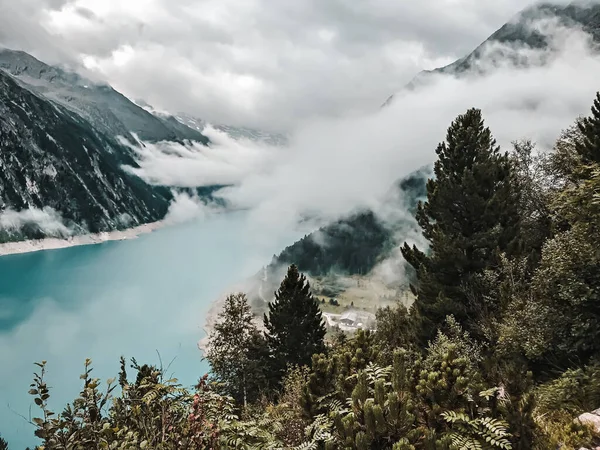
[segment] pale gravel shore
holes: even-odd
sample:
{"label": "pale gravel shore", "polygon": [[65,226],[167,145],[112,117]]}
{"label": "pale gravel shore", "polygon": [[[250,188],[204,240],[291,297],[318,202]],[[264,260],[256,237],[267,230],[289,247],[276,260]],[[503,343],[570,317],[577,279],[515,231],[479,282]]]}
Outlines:
{"label": "pale gravel shore", "polygon": [[97,244],[109,241],[114,241],[134,239],[141,235],[150,233],[165,226],[163,220],[151,223],[145,224],[130,229],[74,236],[65,239],[55,238],[48,238],[15,242],[9,242],[0,244],[0,256],[33,252],[37,251],[59,249],[83,245],[90,245]]}

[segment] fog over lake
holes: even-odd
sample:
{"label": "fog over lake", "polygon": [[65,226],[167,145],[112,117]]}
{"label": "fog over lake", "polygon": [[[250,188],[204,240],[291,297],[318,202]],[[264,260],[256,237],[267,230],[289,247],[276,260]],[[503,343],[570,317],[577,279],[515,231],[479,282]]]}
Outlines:
{"label": "fog over lake", "polygon": [[2,435],[15,450],[36,444],[33,427],[17,414],[35,417],[38,411],[27,393],[36,361],[48,360],[48,384],[52,387],[50,405],[57,412],[77,395],[81,386],[79,378],[85,358],[93,359],[94,375],[104,380],[117,375],[120,356],[135,357],[141,363],[159,364],[158,351],[165,366],[173,360],[169,371],[185,385],[193,385],[208,369],[196,344],[203,335],[204,317],[212,302],[230,286],[257,272],[279,251],[298,237],[292,233],[285,237],[265,239],[250,234],[245,213],[231,213],[169,228],[133,240],[0,257],[0,419]]}

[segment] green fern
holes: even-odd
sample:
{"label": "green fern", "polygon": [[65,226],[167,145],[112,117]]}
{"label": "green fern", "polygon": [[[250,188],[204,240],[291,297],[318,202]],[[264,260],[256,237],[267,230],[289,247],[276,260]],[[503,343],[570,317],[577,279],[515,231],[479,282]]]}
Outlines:
{"label": "green fern", "polygon": [[509,439],[511,435],[508,431],[508,426],[504,421],[488,417],[471,419],[466,413],[452,411],[441,413],[442,418],[451,426],[452,431],[448,433],[454,449],[477,450],[494,450],[496,449],[509,450],[513,449]]}

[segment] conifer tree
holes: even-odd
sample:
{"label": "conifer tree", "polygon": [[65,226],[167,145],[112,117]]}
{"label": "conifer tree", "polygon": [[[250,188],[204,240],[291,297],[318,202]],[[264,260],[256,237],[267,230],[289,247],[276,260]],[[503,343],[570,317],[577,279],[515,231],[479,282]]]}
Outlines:
{"label": "conifer tree", "polygon": [[427,186],[427,201],[418,205],[416,217],[424,236],[429,242],[428,252],[404,244],[402,251],[405,258],[416,270],[418,284],[413,289],[417,295],[414,311],[418,319],[418,336],[424,344],[433,337],[447,315],[453,314],[462,325],[474,335],[478,335],[476,328],[478,319],[493,312],[496,306],[488,303],[471,288],[473,276],[495,266],[500,252],[508,252],[515,241],[519,223],[517,193],[511,184],[511,164],[507,153],[502,154],[482,118],[480,109],[469,109],[466,113],[457,117],[448,129],[446,140],[437,147],[438,159],[434,166],[435,179],[429,179]]}
{"label": "conifer tree", "polygon": [[593,105],[591,109],[592,115],[583,119],[577,123],[579,129],[582,134],[583,139],[576,143],[576,151],[581,156],[583,164],[596,163],[600,163],[600,92],[597,92]]}
{"label": "conifer tree", "polygon": [[325,328],[318,302],[311,293],[309,283],[304,275],[299,272],[297,266],[293,265],[288,268],[287,274],[275,295],[275,300],[269,304],[269,313],[264,315],[264,322],[267,340],[272,356],[272,373],[274,380],[278,382],[283,374],[287,365],[309,366],[311,362],[312,355],[324,352],[324,344]]}
{"label": "conifer tree", "polygon": [[240,293],[229,295],[226,299],[223,310],[219,315],[219,319],[209,337],[209,343],[206,358],[211,365],[213,378],[219,383],[222,392],[233,397],[237,402],[244,405],[256,399],[266,383],[264,375],[265,352],[260,350],[267,347],[253,322],[253,316],[245,294]]}

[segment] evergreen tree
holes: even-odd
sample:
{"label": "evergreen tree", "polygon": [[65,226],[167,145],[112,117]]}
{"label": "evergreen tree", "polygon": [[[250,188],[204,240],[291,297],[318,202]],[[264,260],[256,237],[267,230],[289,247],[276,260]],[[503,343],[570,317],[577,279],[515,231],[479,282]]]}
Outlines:
{"label": "evergreen tree", "polygon": [[8,450],[8,442],[5,440],[0,436],[0,450]]}
{"label": "evergreen tree", "polygon": [[453,314],[459,322],[474,335],[478,336],[477,325],[479,317],[492,314],[497,306],[485,301],[469,287],[473,276],[496,265],[500,252],[507,252],[515,241],[519,223],[518,204],[516,192],[511,185],[512,170],[508,154],[502,154],[482,118],[480,109],[471,109],[453,121],[447,132],[446,142],[440,143],[436,151],[438,158],[434,166],[435,179],[429,179],[427,187],[427,201],[418,205],[416,218],[430,247],[427,254],[415,246],[411,248],[405,243],[402,249],[403,256],[416,270],[418,284],[413,289],[417,295],[415,311],[419,324],[418,329],[419,337],[424,344],[433,337],[447,315]]}
{"label": "evergreen tree", "polygon": [[267,340],[272,356],[272,375],[278,383],[285,370],[287,365],[309,366],[311,362],[312,355],[324,352],[324,337],[326,332],[318,302],[311,293],[309,283],[304,275],[299,273],[298,269],[295,265],[291,265],[275,296],[275,300],[269,304],[269,313],[264,315],[264,322]]}
{"label": "evergreen tree", "polygon": [[264,368],[266,356],[264,350],[266,346],[264,340],[253,323],[253,316],[246,295],[240,293],[228,296],[225,302],[224,309],[219,315],[219,319],[210,335],[206,358],[211,365],[213,377],[220,385],[223,392],[231,396],[239,403],[245,405],[249,402],[255,400],[264,384]]}
{"label": "evergreen tree", "polygon": [[600,163],[600,92],[598,92],[591,109],[592,113],[590,117],[583,118],[577,125],[583,137],[576,145],[577,153],[581,156],[583,164],[596,163]]}

